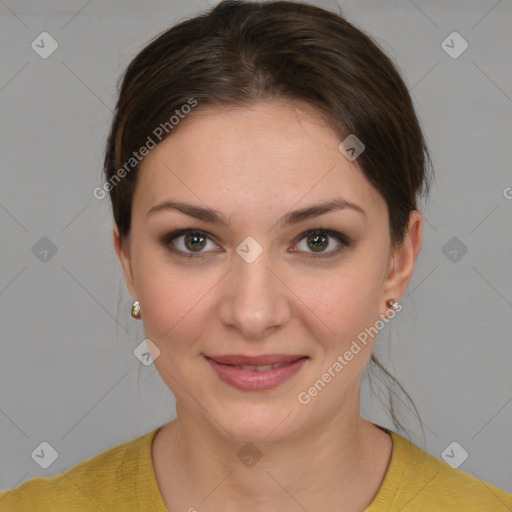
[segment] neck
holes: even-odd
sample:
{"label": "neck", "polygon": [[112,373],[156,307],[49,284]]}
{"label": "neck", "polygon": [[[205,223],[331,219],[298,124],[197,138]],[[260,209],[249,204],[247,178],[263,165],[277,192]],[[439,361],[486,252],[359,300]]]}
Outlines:
{"label": "neck", "polygon": [[[274,437],[271,441],[255,440],[253,444],[235,442],[223,431],[189,413],[177,404],[177,418],[163,428],[160,443],[154,446],[154,460],[163,454],[166,463],[154,467],[166,506],[179,503],[184,510],[222,510],[226,511],[245,509],[254,511],[265,510],[298,510],[299,504],[306,510],[318,510],[318,503],[328,502],[332,510],[364,510],[377,493],[385,473],[391,453],[391,437],[360,416],[358,399],[344,404],[335,415],[301,430],[300,434],[287,435],[283,438]],[[183,502],[179,502],[178,493]]]}

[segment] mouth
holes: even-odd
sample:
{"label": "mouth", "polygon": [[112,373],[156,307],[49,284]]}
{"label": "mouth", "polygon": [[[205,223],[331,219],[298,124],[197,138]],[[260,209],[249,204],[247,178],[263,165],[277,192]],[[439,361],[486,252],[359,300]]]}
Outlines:
{"label": "mouth", "polygon": [[226,383],[239,389],[249,391],[264,390],[273,388],[283,383],[299,372],[309,358],[309,356],[299,355],[269,354],[261,356],[229,355],[219,355],[205,356],[206,360],[215,371],[219,378]]}

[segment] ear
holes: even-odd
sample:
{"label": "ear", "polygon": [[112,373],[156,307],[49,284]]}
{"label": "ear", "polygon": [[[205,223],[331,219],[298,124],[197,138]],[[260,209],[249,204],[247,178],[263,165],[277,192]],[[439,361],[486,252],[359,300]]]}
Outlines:
{"label": "ear", "polygon": [[123,239],[120,235],[117,225],[114,225],[113,232],[114,247],[121,263],[126,285],[129,291],[132,296],[133,300],[137,300],[137,295],[133,281],[133,277],[129,247],[129,239]]}
{"label": "ear", "polygon": [[412,277],[415,263],[422,246],[423,224],[423,219],[421,213],[417,210],[413,210],[409,216],[407,232],[402,245],[394,249],[391,256],[389,273],[385,279],[382,290],[381,302],[379,307],[386,309],[386,300],[392,298],[398,301],[402,297],[406,290]]}

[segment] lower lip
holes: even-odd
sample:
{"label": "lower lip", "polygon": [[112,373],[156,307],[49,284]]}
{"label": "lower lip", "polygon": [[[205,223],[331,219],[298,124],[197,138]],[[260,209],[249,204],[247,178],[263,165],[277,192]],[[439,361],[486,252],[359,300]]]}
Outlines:
{"label": "lower lip", "polygon": [[265,371],[245,370],[228,365],[219,363],[209,358],[205,358],[215,371],[222,381],[235,387],[241,390],[252,391],[258,391],[271,389],[280,385],[299,372],[308,359],[306,358],[300,359],[286,365]]}

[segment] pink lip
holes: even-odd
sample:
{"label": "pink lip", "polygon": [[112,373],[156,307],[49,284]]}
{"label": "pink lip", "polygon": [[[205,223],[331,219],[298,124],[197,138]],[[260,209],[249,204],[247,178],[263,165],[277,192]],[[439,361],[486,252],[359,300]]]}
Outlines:
{"label": "pink lip", "polygon": [[[205,356],[207,361],[215,371],[222,381],[235,387],[238,389],[248,391],[260,391],[270,389],[279,386],[301,370],[308,358],[304,356],[266,355],[258,357],[236,356],[215,356],[215,359]],[[248,366],[256,366],[265,365],[280,364],[283,365],[274,369],[261,371],[253,370],[246,370],[232,366],[232,364]],[[219,362],[218,359],[236,361],[232,363],[227,363]]]}

